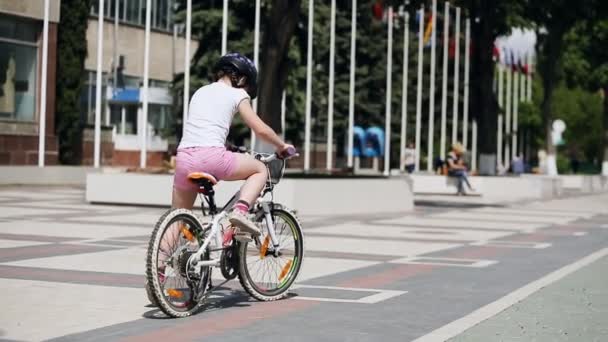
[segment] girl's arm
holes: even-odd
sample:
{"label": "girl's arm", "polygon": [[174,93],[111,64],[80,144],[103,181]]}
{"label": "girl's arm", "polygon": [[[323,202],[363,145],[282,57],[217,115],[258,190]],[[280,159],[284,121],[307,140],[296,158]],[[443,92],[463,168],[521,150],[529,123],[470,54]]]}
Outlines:
{"label": "girl's arm", "polygon": [[256,114],[253,110],[249,101],[241,101],[238,107],[239,112],[245,124],[255,132],[255,134],[265,141],[275,146],[278,151],[282,151],[291,146],[286,144],[274,131],[274,130],[261,120]]}

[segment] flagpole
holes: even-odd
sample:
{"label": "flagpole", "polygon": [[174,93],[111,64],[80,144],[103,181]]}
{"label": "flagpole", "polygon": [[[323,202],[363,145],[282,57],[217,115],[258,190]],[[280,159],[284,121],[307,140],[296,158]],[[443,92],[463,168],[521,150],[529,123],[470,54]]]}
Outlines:
{"label": "flagpole", "polygon": [[192,0],[187,0],[186,27],[185,47],[184,62],[184,84],[183,105],[182,122],[183,120],[182,129],[182,138],[185,133],[186,122],[188,118],[190,83],[190,56],[191,34],[191,20],[192,4]]}
{"label": "flagpole", "polygon": [[98,13],[97,59],[96,82],[96,92],[95,115],[94,144],[94,168],[100,168],[100,144],[101,110],[102,96],[101,92],[102,86],[102,68],[103,46],[103,36],[104,0],[99,0]]}
{"label": "flagpole", "polygon": [[281,108],[281,136],[283,140],[285,140],[286,120],[286,90],[284,89],[282,93]]}
{"label": "flagpole", "polygon": [[528,56],[528,64],[527,83],[527,101],[530,102],[532,101],[532,61],[533,63],[532,56],[531,52]]}
{"label": "flagpole", "polygon": [[333,147],[333,129],[334,93],[335,53],[335,27],[336,5],[336,0],[332,0],[331,3],[330,36],[329,76],[328,97],[328,127],[326,149],[326,169],[331,172],[333,165],[332,159]]}
{"label": "flagpole", "polygon": [[[503,113],[498,113],[497,132],[497,169],[501,169],[503,162],[502,157],[503,145]],[[504,95],[504,72],[502,64],[499,59],[497,67],[498,75],[498,104],[501,111],[504,109],[504,103],[503,99]]]}
{"label": "flagpole", "polygon": [[469,93],[469,79],[470,57],[470,19],[466,18],[465,21],[465,49],[464,80],[463,108],[463,123],[462,140],[464,149],[468,151],[468,127]]}
{"label": "flagpole", "polygon": [[407,137],[407,107],[408,91],[409,59],[409,13],[405,12],[404,15],[404,31],[403,42],[404,46],[403,53],[403,59],[404,67],[403,65],[402,86],[402,105],[401,128],[401,135],[400,158],[400,170],[403,171],[405,170],[405,166],[403,157],[406,145]]}
{"label": "flagpole", "polygon": [[42,45],[43,49],[42,54],[42,64],[41,87],[40,112],[39,133],[38,167],[44,167],[45,163],[45,159],[46,117],[46,106],[47,84],[48,53],[49,10],[49,0],[45,0],[44,3],[43,39]]}
{"label": "flagpole", "polygon": [[420,146],[421,124],[422,102],[422,94],[423,60],[423,40],[424,18],[424,5],[422,5],[419,11],[419,23],[418,46],[418,64],[417,87],[416,119],[416,123],[415,150],[416,150],[415,157],[415,170],[420,172]]}
{"label": "flagpole", "polygon": [[389,176],[390,166],[390,155],[391,147],[390,149],[391,123],[391,108],[392,86],[392,67],[393,23],[393,6],[388,6],[388,28],[387,51],[387,66],[386,99],[385,124],[384,171],[384,176]]}
{"label": "flagpole", "polygon": [[228,25],[228,0],[223,0],[223,4],[222,23],[222,37],[221,54],[222,56],[226,54],[227,52],[227,47]]}
{"label": "flagpole", "polygon": [[[256,0],[255,6],[255,12],[254,35],[254,65],[258,70],[258,74],[260,74],[259,55],[259,46],[260,24],[260,6],[261,8],[260,0]],[[255,150],[256,141],[256,137],[255,133],[252,129],[250,133],[251,149]],[[258,102],[257,98],[253,100],[253,108],[256,114],[258,110]]]}
{"label": "flagpole", "polygon": [[513,97],[513,108],[512,125],[511,146],[512,144],[511,151],[511,161],[517,156],[517,130],[518,132],[517,125],[518,119],[519,97],[519,91],[520,75],[519,71],[515,71],[514,74]]}
{"label": "flagpole", "polygon": [[472,159],[471,170],[473,171],[477,171],[477,137],[478,133],[477,128],[477,123],[476,119],[473,119],[472,124]]}
{"label": "flagpole", "polygon": [[442,86],[442,96],[441,119],[441,126],[440,149],[440,158],[444,159],[446,155],[446,128],[447,114],[448,72],[449,36],[449,2],[445,1],[444,18],[444,24],[443,47],[443,63]]}
{"label": "flagpole", "polygon": [[147,0],[146,5],[145,37],[144,48],[144,66],[143,79],[144,84],[143,87],[143,99],[142,103],[143,109],[143,115],[141,128],[142,132],[142,146],[140,156],[140,167],[145,169],[147,162],[147,153],[148,113],[149,91],[149,59],[150,41],[151,9],[151,0]]}
{"label": "flagpole", "polygon": [[351,27],[351,39],[350,62],[349,92],[349,106],[348,129],[348,145],[347,166],[351,169],[353,166],[353,156],[354,134],[354,101],[355,89],[356,47],[356,32],[357,18],[356,20],[357,12],[357,0],[352,0]]}
{"label": "flagpole", "polygon": [[431,57],[430,84],[429,107],[429,128],[428,135],[427,166],[427,171],[430,172],[433,170],[433,147],[434,129],[435,95],[435,75],[436,47],[435,43],[436,39],[436,28],[437,0],[432,0],[431,25]]}
{"label": "flagpole", "polygon": [[305,124],[305,134],[304,171],[308,171],[310,168],[310,151],[311,129],[311,106],[312,84],[312,65],[313,61],[312,57],[313,41],[314,8],[314,0],[309,0],[308,27],[307,57],[306,95]]}
{"label": "flagpole", "polygon": [[456,6],[455,35],[455,60],[453,91],[453,112],[452,135],[452,144],[457,143],[458,119],[458,104],[459,82],[459,58],[460,52],[459,48],[460,36],[460,8]]}
{"label": "flagpole", "polygon": [[[507,64],[506,73],[506,86],[505,107],[505,111],[506,115],[505,118],[505,144],[504,159],[503,166],[508,169],[510,162],[510,144],[508,143],[508,139],[510,134],[511,116],[511,109],[512,97],[511,93],[512,87],[512,61]],[[506,58],[510,58],[508,55]]]}

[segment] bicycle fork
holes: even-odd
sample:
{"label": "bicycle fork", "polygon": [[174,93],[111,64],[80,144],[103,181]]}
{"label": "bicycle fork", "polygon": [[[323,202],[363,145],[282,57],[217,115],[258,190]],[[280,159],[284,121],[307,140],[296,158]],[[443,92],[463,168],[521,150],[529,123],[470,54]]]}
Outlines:
{"label": "bicycle fork", "polygon": [[263,211],[267,229],[273,246],[273,252],[275,256],[278,256],[280,249],[279,241],[276,236],[275,228],[272,216],[270,207],[269,202],[262,202],[261,205]]}

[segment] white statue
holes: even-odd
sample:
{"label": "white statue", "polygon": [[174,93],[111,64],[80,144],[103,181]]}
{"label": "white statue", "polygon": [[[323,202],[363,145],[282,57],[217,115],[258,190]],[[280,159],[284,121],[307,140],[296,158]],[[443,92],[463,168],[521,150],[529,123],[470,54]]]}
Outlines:
{"label": "white statue", "polygon": [[15,58],[11,56],[8,62],[6,73],[6,78],[5,82],[2,86],[3,95],[0,99],[0,112],[14,114],[15,110],[15,84],[16,64],[14,59]]}

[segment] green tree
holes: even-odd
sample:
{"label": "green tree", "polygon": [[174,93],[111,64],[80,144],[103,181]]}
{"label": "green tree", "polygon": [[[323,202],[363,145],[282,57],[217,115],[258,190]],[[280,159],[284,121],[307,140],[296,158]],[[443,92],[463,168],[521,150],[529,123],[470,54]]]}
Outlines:
{"label": "green tree", "polygon": [[580,2],[576,4],[566,0],[558,0],[549,2],[527,1],[525,16],[537,26],[538,71],[543,81],[543,98],[541,109],[545,134],[545,144],[549,155],[555,155],[555,148],[551,142],[552,123],[555,116],[553,102],[555,97],[554,93],[563,75],[562,71],[563,65],[563,55],[565,48],[567,34],[583,21],[595,19],[601,2],[592,0]]}
{"label": "green tree", "polygon": [[[594,123],[593,129],[602,127],[594,142],[597,149],[595,156],[600,161],[608,162],[608,52],[604,49],[608,41],[608,20],[601,18],[588,20],[580,23],[567,35],[566,40],[568,46],[564,53],[564,73],[566,81],[570,86],[581,86],[593,94],[596,100],[603,99],[602,110],[602,119]],[[603,4],[597,12],[605,13],[606,9]],[[583,121],[592,121],[585,117]],[[608,171],[608,166],[603,166]]]}
{"label": "green tree", "polygon": [[56,102],[56,130],[59,140],[59,159],[62,164],[79,164],[81,160],[82,148],[82,135],[83,123],[80,117],[80,97],[82,88],[84,84],[84,64],[87,53],[86,35],[90,6],[90,0],[63,0],[61,4],[61,19],[58,29],[57,77],[56,90],[57,97]]}

